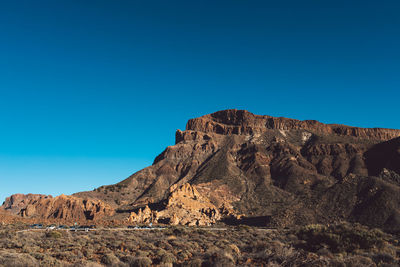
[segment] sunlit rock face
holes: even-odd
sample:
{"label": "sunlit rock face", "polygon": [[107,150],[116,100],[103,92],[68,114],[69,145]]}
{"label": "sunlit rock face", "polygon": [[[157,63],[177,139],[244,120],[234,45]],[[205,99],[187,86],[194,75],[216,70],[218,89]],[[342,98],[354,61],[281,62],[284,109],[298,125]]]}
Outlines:
{"label": "sunlit rock face", "polygon": [[156,210],[152,210],[147,206],[143,209],[139,209],[138,213],[132,212],[128,220],[129,222],[136,223],[163,223],[175,225],[179,224],[182,225],[199,226],[210,225],[221,219],[220,213],[217,207],[210,202],[210,200],[200,194],[196,189],[196,187],[187,183],[179,187],[175,186],[171,187],[169,196],[165,202],[164,206],[158,211]]}
{"label": "sunlit rock face", "polygon": [[29,218],[51,219],[68,220],[75,220],[79,221],[86,220],[94,220],[102,218],[106,216],[110,216],[114,215],[114,209],[107,204],[97,199],[82,199],[77,197],[62,195],[55,197],[48,195],[43,195],[29,194],[27,195],[19,194],[8,197],[3,205],[3,209],[17,215]]}

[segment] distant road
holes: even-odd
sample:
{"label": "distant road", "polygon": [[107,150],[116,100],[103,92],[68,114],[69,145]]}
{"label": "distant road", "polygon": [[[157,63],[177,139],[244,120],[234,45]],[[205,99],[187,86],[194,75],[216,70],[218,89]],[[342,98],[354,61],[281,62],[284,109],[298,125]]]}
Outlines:
{"label": "distant road", "polygon": [[[57,230],[75,232],[79,232],[100,231],[134,231],[163,230],[170,229],[167,227],[156,227],[154,228],[104,228],[84,229],[48,229],[44,228],[40,229],[26,229],[18,231],[17,232],[17,233],[21,232],[34,231],[50,231]],[[201,230],[210,231],[224,231],[228,229],[226,228],[196,228]]]}
{"label": "distant road", "polygon": [[[130,228],[124,227],[126,228],[100,228],[86,229],[88,230],[81,228],[83,229],[48,229],[44,228],[40,229],[26,229],[18,231],[17,232],[17,233],[21,232],[32,231],[49,231],[58,230],[74,232],[79,232],[100,231],[141,231],[158,230],[162,230],[171,229],[168,227],[156,227],[152,228],[148,227],[144,228]],[[185,229],[192,229],[208,231],[225,231],[229,229],[227,228],[220,227],[218,228],[194,228],[188,227]],[[277,231],[277,229],[273,228],[253,228],[259,231],[272,232]]]}

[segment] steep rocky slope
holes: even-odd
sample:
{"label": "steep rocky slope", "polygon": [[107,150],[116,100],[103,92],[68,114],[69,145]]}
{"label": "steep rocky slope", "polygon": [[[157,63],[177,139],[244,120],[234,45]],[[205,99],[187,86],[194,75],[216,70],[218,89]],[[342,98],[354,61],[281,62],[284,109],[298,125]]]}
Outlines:
{"label": "steep rocky slope", "polygon": [[[145,220],[157,212],[172,221],[189,224],[195,221],[199,224],[212,222],[217,218],[229,223],[240,223],[287,226],[299,224],[344,220],[355,221],[393,231],[400,231],[400,183],[400,130],[374,128],[372,129],[323,124],[316,121],[302,121],[291,119],[257,115],[241,110],[226,110],[189,120],[185,131],[176,131],[176,144],[168,147],[155,159],[153,164],[117,184],[99,187],[95,191],[76,193],[75,197],[98,199],[116,208],[118,218],[128,218],[132,221]],[[192,222],[170,217],[177,211],[167,203],[175,191],[181,188],[190,191],[189,186],[200,196],[176,194],[174,198],[180,209],[190,216]],[[209,219],[204,219],[203,206],[195,204],[196,199],[205,203],[216,211]]]}

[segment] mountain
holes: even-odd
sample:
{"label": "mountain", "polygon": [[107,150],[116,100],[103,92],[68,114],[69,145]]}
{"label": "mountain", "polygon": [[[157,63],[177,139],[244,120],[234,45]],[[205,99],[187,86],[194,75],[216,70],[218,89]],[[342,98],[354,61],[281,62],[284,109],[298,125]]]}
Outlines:
{"label": "mountain", "polygon": [[322,223],[344,220],[357,222],[389,231],[400,231],[400,130],[373,128],[361,128],[332,124],[325,124],[312,120],[305,121],[256,115],[244,110],[225,110],[189,120],[185,131],[177,130],[175,145],[167,147],[154,161],[152,165],[136,173],[119,183],[98,188],[93,191],[76,193],[72,197],[82,199],[94,199],[111,207],[116,213],[112,218],[134,222],[159,222],[187,224],[208,224],[221,220],[229,224],[244,223],[258,225],[290,226],[295,224]]}

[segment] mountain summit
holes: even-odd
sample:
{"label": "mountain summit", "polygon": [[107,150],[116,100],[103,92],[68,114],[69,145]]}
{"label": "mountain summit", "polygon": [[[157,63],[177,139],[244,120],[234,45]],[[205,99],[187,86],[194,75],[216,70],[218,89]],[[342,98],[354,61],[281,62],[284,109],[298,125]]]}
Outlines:
{"label": "mountain summit", "polygon": [[373,128],[361,128],[332,124],[324,124],[314,120],[298,120],[256,115],[244,110],[225,110],[189,120],[185,131],[177,130],[175,145],[167,147],[154,161],[152,165],[136,173],[119,183],[98,188],[93,191],[77,193],[71,197],[82,199],[94,199],[105,203],[116,211],[112,218],[141,223],[146,222],[200,225],[223,221],[227,223],[241,223],[282,226],[344,220],[353,221],[390,231],[400,231],[400,130]]}

